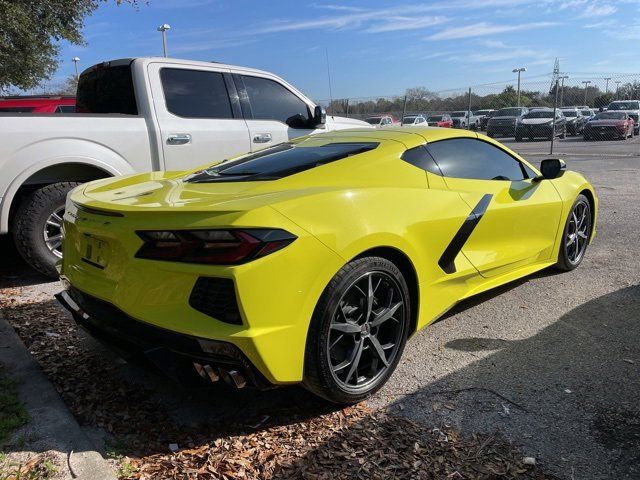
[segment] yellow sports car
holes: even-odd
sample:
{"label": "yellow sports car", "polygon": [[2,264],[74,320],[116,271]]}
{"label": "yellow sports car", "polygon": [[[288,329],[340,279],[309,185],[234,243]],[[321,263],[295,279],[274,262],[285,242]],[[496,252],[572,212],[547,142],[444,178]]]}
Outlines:
{"label": "yellow sports car", "polygon": [[95,181],[76,188],[69,196],[64,217],[65,235],[61,273],[65,290],[57,296],[78,322],[95,334],[131,351],[141,352],[164,371],[180,379],[198,375],[208,381],[222,379],[237,387],[300,383],[331,402],[357,402],[383,385],[397,365],[408,337],[433,321],[461,300],[550,266],[569,271],[579,265],[595,232],[597,198],[593,188],[582,175],[566,170],[563,160],[543,160],[540,171],[501,144],[480,134],[461,130],[405,127],[401,129],[341,131],[306,137],[189,172],[159,172]]}

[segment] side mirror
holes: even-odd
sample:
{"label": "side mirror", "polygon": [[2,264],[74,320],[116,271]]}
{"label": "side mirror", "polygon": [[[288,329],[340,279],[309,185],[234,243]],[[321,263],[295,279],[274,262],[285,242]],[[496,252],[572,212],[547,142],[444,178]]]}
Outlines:
{"label": "side mirror", "polygon": [[554,179],[562,176],[566,168],[566,163],[561,159],[546,159],[541,162],[540,170],[543,177],[538,180],[547,179]]}
{"label": "side mirror", "polygon": [[326,111],[323,107],[319,106],[315,106],[314,110],[313,119],[313,126],[315,127],[319,127],[326,124]]}

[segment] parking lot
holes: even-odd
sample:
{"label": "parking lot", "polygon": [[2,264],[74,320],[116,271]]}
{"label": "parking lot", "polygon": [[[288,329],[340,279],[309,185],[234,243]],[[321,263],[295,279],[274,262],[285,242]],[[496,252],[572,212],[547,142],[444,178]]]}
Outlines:
{"label": "parking lot", "polygon": [[598,158],[605,157],[609,159],[631,156],[640,157],[640,137],[637,136],[627,140],[613,140],[585,141],[581,136],[571,137],[571,136],[564,139],[556,139],[554,143],[553,155],[550,154],[550,140],[540,140],[516,142],[513,138],[496,138],[500,141],[512,149],[526,157],[530,154],[532,162],[538,160],[543,156],[566,156],[570,158],[578,157],[591,158]]}
{"label": "parking lot", "polygon": [[[585,142],[569,138],[557,144],[557,155],[565,157],[569,167],[585,174],[594,184],[601,202],[597,237],[588,250],[586,261],[574,272],[559,274],[551,269],[460,304],[454,311],[413,337],[392,380],[366,404],[370,407],[405,417],[432,432],[459,432],[465,437],[485,434],[486,444],[511,442],[519,456],[535,458],[545,473],[535,478],[598,479],[631,479],[640,476],[640,408],[636,399],[640,386],[640,347],[636,340],[640,332],[640,251],[637,226],[640,213],[638,138],[624,143],[625,153],[620,153],[621,142]],[[87,433],[99,443],[108,440],[104,449],[114,458],[146,451],[166,452],[169,443],[203,449],[193,432],[209,432],[212,424],[225,423],[227,430],[240,421],[281,428],[297,420],[338,414],[297,387],[266,392],[234,391],[224,387],[185,390],[135,364],[127,363],[81,333],[51,297],[60,287],[33,273],[18,256],[7,238],[3,238],[1,305],[4,313],[52,380]],[[356,445],[368,424],[358,420],[334,433],[333,427],[322,430],[320,446],[311,447],[293,463],[300,469],[316,462],[328,445]],[[505,143],[537,163],[544,157],[548,142],[514,142],[507,139]],[[138,428],[143,423],[158,443],[141,446]],[[157,454],[153,465],[184,459]],[[440,443],[453,445],[454,438],[442,437]],[[606,153],[616,144],[616,155]]]}

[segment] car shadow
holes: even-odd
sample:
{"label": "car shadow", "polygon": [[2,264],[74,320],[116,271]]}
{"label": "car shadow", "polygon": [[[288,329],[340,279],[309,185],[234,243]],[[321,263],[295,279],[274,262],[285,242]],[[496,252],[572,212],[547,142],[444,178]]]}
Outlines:
{"label": "car shadow", "polygon": [[[534,457],[560,479],[640,479],[640,405],[637,400],[640,384],[640,286],[635,285],[600,297],[578,306],[532,337],[519,340],[503,340],[492,338],[460,338],[447,343],[444,351],[482,352],[481,359],[438,380],[412,391],[394,392],[390,383],[376,396],[394,399],[388,408],[419,423],[439,427],[448,426],[467,435],[497,431],[522,449],[523,455]],[[354,426],[330,439],[328,444],[297,461],[298,467],[308,473],[322,473],[309,467],[317,466],[323,450],[331,450],[337,445],[358,443],[366,426]],[[394,448],[389,447],[388,455],[394,455]]]}
{"label": "car shadow", "polygon": [[29,266],[25,260],[21,257],[16,248],[12,238],[8,235],[0,235],[0,249],[3,253],[0,257],[0,288],[27,286],[40,284],[54,281],[54,279],[49,278],[41,274]]}

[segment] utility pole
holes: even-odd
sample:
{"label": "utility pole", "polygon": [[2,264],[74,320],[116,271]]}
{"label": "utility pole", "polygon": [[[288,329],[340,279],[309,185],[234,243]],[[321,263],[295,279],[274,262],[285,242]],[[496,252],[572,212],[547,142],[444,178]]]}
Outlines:
{"label": "utility pole", "polygon": [[552,134],[550,146],[550,155],[554,154],[553,153],[555,134],[556,116],[557,112],[558,100],[558,80],[556,80],[555,90],[554,107],[553,111],[552,130]]}
{"label": "utility pole", "polygon": [[609,83],[609,82],[611,79],[611,77],[605,77],[606,83],[605,93],[608,93]]}
{"label": "utility pole", "polygon": [[76,80],[80,79],[79,78],[78,67],[78,63],[80,59],[80,58],[76,56],[72,58],[73,64],[74,62],[75,74]]}
{"label": "utility pole", "polygon": [[584,99],[584,105],[587,105],[588,107],[587,101],[587,97],[588,85],[592,83],[591,81],[582,81],[581,84],[582,82],[585,86]]}
{"label": "utility pole", "polygon": [[467,129],[471,131],[471,95],[472,91],[470,87],[468,90],[468,102],[467,121]]}
{"label": "utility pole", "polygon": [[[564,83],[566,79],[569,79],[569,75],[565,75],[558,78],[561,80],[560,93],[560,102],[559,104],[561,108],[563,105],[563,99]],[[556,89],[557,87],[557,81],[556,83]]]}
{"label": "utility pole", "polygon": [[619,92],[619,86],[621,82],[622,81],[615,81],[616,85],[616,100],[618,100]]}
{"label": "utility pole", "polygon": [[520,91],[521,77],[521,73],[526,71],[526,67],[523,67],[519,68],[514,68],[511,73],[516,73],[518,74],[517,87],[517,107],[520,107]]}
{"label": "utility pole", "polygon": [[162,37],[163,49],[163,53],[164,57],[168,57],[167,46],[167,36],[166,32],[171,28],[170,25],[165,23],[157,27],[157,31],[161,32]]}
{"label": "utility pole", "polygon": [[333,114],[333,103],[332,86],[330,70],[330,65],[329,61],[328,48],[325,47],[326,61],[327,71],[328,81],[329,91],[330,101],[329,105],[332,112]]}

